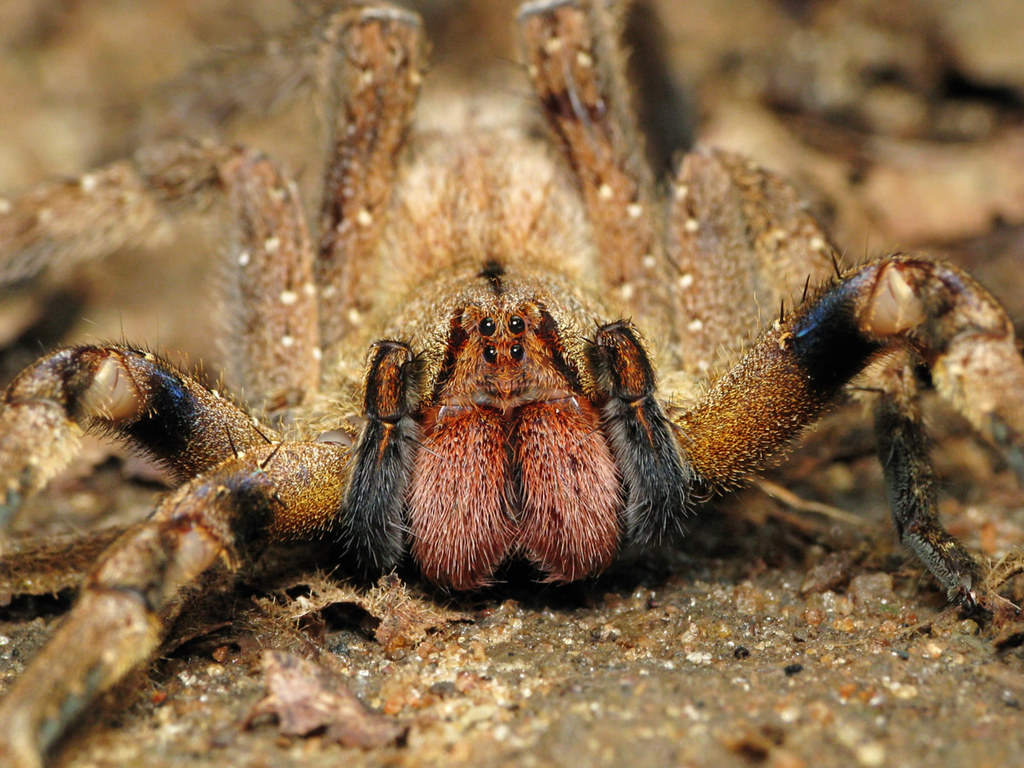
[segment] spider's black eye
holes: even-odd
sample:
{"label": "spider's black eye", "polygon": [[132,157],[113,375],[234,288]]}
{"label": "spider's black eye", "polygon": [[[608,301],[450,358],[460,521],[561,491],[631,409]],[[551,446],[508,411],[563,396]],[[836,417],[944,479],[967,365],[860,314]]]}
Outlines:
{"label": "spider's black eye", "polygon": [[522,360],[524,356],[525,352],[524,347],[519,344],[515,344],[510,347],[510,353],[511,357],[515,360]]}
{"label": "spider's black eye", "polygon": [[493,345],[488,345],[484,348],[483,355],[484,358],[487,363],[494,363],[497,359],[497,350]]}
{"label": "spider's black eye", "polygon": [[479,322],[479,331],[482,336],[491,336],[496,330],[496,324],[492,317],[486,317]]}
{"label": "spider's black eye", "polygon": [[525,321],[519,316],[512,316],[509,321],[509,328],[511,332],[517,334],[523,332],[525,329]]}

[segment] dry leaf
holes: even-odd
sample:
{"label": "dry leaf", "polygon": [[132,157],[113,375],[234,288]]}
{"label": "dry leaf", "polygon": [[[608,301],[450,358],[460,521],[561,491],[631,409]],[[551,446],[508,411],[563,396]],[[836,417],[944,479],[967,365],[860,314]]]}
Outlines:
{"label": "dry leaf", "polygon": [[262,663],[267,690],[267,696],[255,706],[246,721],[247,728],[256,717],[268,714],[277,716],[281,734],[293,736],[307,736],[322,730],[326,739],[343,745],[369,749],[394,743],[405,731],[405,727],[392,719],[372,711],[347,689],[343,680],[326,669],[298,656],[280,651],[267,650],[262,653]]}

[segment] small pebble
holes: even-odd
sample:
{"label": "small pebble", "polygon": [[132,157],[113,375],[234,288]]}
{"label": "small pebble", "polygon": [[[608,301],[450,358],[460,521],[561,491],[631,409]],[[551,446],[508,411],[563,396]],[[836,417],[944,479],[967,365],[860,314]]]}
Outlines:
{"label": "small pebble", "polygon": [[960,633],[966,635],[976,635],[979,630],[978,624],[972,619],[965,619],[959,623],[958,628]]}

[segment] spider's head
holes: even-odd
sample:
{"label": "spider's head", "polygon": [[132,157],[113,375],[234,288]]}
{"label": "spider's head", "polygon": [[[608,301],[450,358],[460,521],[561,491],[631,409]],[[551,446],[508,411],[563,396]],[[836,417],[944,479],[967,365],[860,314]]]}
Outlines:
{"label": "spider's head", "polygon": [[525,404],[568,397],[580,389],[577,369],[566,361],[555,321],[539,301],[531,299],[511,301],[500,295],[489,302],[466,305],[453,323],[444,363],[434,389],[434,402],[439,405],[489,407],[506,414]]}

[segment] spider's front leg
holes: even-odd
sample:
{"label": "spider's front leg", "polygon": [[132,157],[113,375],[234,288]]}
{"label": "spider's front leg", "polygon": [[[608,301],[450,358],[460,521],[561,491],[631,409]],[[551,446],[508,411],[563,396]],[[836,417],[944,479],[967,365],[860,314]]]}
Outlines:
{"label": "spider's front leg", "polygon": [[120,345],[76,347],[60,350],[44,357],[17,376],[4,394],[0,411],[0,485],[4,494],[2,510],[5,519],[12,515],[25,497],[38,490],[73,457],[82,430],[113,433],[135,444],[163,462],[177,478],[187,479],[208,470],[232,454],[266,442],[274,434],[212,390],[208,390],[152,353]]}
{"label": "spider's front leg", "polygon": [[277,443],[275,434],[217,393],[209,390],[151,354],[121,346],[64,349],[44,358],[18,376],[6,393],[0,419],[0,465],[10,501],[34,489],[70,455],[70,447],[81,428],[111,432],[159,458],[186,483],[160,504],[152,517],[129,530],[101,556],[70,615],[0,704],[0,754],[12,765],[32,765],[93,699],[154,653],[181,604],[181,593],[220,560],[233,570],[259,552],[266,542],[312,537],[330,531],[342,502],[348,451],[332,443]]}
{"label": "spider's front leg", "polygon": [[[678,420],[690,441],[683,447],[699,476],[714,486],[729,487],[769,464],[799,432],[833,402],[845,384],[881,353],[902,347],[928,365],[937,390],[1015,462],[1024,436],[1024,361],[1016,347],[1012,324],[1001,306],[969,276],[949,264],[899,254],[876,261],[844,275],[839,282],[810,299],[766,333],[736,367],[715,383],[700,405]],[[895,522],[905,545],[917,554],[954,599],[973,606],[978,568],[970,554],[943,529],[936,516],[931,472],[920,431],[920,421],[905,375],[893,378],[880,406],[877,428]]]}
{"label": "spider's front leg", "polygon": [[947,589],[950,599],[967,606],[973,605],[977,599],[975,591],[979,575],[977,563],[952,535],[943,528],[937,516],[937,486],[934,472],[928,453],[917,395],[917,384],[912,365],[905,359],[886,372],[876,413],[875,429],[879,455],[882,464],[894,522],[901,542],[918,557]]}
{"label": "spider's front leg", "polygon": [[123,534],[103,555],[85,582],[75,607],[0,703],[0,765],[39,766],[41,756],[52,746],[96,697],[153,656],[182,605],[185,594],[207,571],[221,563],[232,572],[251,560],[269,542],[311,537],[330,528],[342,501],[347,454],[340,446],[326,443],[280,443],[273,445],[262,444],[230,458],[176,490],[160,503],[151,517]]}

